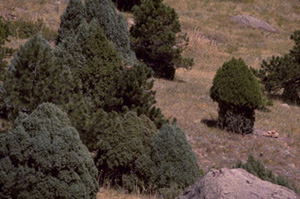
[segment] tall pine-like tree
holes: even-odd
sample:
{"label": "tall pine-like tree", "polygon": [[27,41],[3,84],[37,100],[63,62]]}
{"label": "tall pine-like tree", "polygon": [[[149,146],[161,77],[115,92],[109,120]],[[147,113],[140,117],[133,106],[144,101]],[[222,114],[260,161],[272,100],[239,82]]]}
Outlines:
{"label": "tall pine-like tree", "polygon": [[69,71],[64,69],[62,65],[58,64],[57,60],[54,55],[52,50],[48,43],[39,34],[20,47],[16,54],[14,56],[7,70],[3,84],[3,91],[1,94],[1,98],[3,101],[1,108],[8,118],[13,119],[17,117],[19,111],[29,113],[43,102],[52,102],[58,104],[66,104],[69,100],[69,93],[70,91],[68,86],[71,80]]}
{"label": "tall pine-like tree", "polygon": [[150,67],[154,70],[156,76],[169,79],[174,79],[175,73],[175,69],[178,67],[184,67],[188,68],[192,66],[193,63],[192,59],[183,58],[181,55],[183,48],[178,44],[179,40],[184,42],[187,46],[188,40],[186,36],[177,37],[177,34],[182,30],[178,18],[178,16],[174,9],[164,4],[162,0],[146,0],[139,6],[134,6],[133,11],[135,24],[130,30],[132,37],[132,47],[136,53],[137,57],[147,64]]}

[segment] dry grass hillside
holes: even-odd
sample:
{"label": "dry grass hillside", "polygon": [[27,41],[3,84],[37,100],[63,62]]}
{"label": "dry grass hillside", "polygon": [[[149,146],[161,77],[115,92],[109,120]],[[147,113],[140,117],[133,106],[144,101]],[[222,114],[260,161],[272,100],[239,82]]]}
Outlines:
{"label": "dry grass hillside", "polygon": [[[184,54],[189,57],[193,57],[195,64],[192,70],[177,70],[175,81],[168,81],[160,79],[155,79],[155,88],[157,92],[157,105],[168,118],[176,117],[179,125],[185,132],[189,141],[198,157],[200,168],[206,171],[212,168],[230,167],[240,159],[245,161],[250,153],[263,162],[267,168],[273,170],[275,174],[284,176],[300,187],[300,130],[300,106],[287,105],[278,99],[274,98],[274,105],[270,108],[270,112],[256,111],[255,134],[242,136],[207,126],[217,119],[217,104],[210,99],[209,92],[215,72],[222,64],[233,56],[243,58],[248,65],[256,68],[260,66],[262,60],[274,55],[280,55],[286,53],[294,44],[289,38],[293,31],[300,28],[300,7],[299,0],[290,0],[286,1],[276,0],[173,0],[165,0],[164,2],[175,9],[179,15],[183,31],[189,35],[190,42]],[[67,5],[62,1],[59,5],[57,1],[43,0],[0,0],[1,14],[7,15],[12,14],[18,17],[30,20],[43,19],[48,27],[55,29],[59,27],[59,16]],[[236,15],[247,15],[255,17],[268,23],[275,28],[277,32],[271,32],[242,26],[230,19]],[[99,198],[122,198],[126,199],[151,198],[156,198],[139,194],[128,195],[119,190],[103,189],[99,194]],[[274,130],[279,133],[279,139],[262,137],[260,132]],[[15,40],[12,46],[16,46],[20,43]],[[125,17],[131,17],[126,12]]]}

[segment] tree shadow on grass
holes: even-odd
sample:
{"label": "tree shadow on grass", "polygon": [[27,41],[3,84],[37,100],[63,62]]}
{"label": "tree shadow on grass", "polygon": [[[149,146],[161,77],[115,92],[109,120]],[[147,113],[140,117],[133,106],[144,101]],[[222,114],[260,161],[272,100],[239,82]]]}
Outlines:
{"label": "tree shadow on grass", "polygon": [[217,121],[218,120],[212,119],[202,119],[201,122],[202,123],[209,127],[218,128]]}

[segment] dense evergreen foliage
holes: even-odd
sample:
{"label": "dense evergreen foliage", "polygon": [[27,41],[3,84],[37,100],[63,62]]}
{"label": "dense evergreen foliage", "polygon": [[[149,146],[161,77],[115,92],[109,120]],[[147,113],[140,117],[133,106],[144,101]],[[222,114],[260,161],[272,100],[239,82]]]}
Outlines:
{"label": "dense evergreen foliage", "polygon": [[262,94],[261,89],[255,77],[248,67],[242,59],[237,59],[233,58],[229,61],[224,63],[222,67],[218,69],[213,81],[213,85],[210,90],[210,96],[214,101],[218,102],[219,108],[219,112],[218,125],[222,128],[239,133],[252,133],[255,119],[254,113],[255,114],[254,110],[258,108],[262,105]]}
{"label": "dense evergreen foliage", "polygon": [[85,8],[81,0],[70,0],[67,7],[65,11],[61,16],[61,23],[58,32],[58,37],[56,43],[58,44],[64,41],[66,38],[71,37],[75,37],[77,33],[77,29],[83,19],[84,19],[85,15]]}
{"label": "dense evergreen foliage", "polygon": [[157,93],[153,90],[153,86],[154,80],[152,79],[153,71],[142,64],[138,64],[128,69],[123,70],[120,76],[117,77],[116,82],[116,87],[112,87],[109,93],[113,95],[107,99],[105,104],[106,104],[105,110],[109,112],[114,111],[120,113],[125,113],[131,110],[135,110],[138,115],[145,114],[156,124],[157,128],[159,128],[164,124],[168,122],[161,113],[160,109],[154,106],[156,102],[155,97],[155,93]]}
{"label": "dense evergreen foliage", "polygon": [[186,139],[185,135],[180,128],[170,124],[165,124],[160,130],[153,138],[153,141],[151,147],[151,159],[155,165],[151,169],[151,182],[158,188],[174,188],[182,189],[188,186],[193,184],[197,180],[200,175],[200,172],[196,156],[193,151],[191,147]]}
{"label": "dense evergreen foliage", "polygon": [[52,102],[58,104],[63,104],[68,102],[70,96],[68,84],[69,85],[71,80],[69,71],[63,68],[57,61],[50,46],[40,35],[37,35],[22,46],[21,46],[14,56],[6,72],[1,93],[1,113],[10,119],[15,119],[18,115],[19,111],[29,113],[33,110],[40,104],[43,102]]}
{"label": "dense evergreen foliage", "polygon": [[5,47],[4,46],[5,42],[9,41],[8,38],[10,34],[9,24],[5,21],[3,20],[1,16],[0,17],[0,81],[2,81],[4,77],[5,68],[7,67],[7,61],[4,59],[7,58],[12,53],[12,49]]}
{"label": "dense evergreen foliage", "polygon": [[136,188],[149,187],[150,169],[152,163],[150,159],[150,146],[152,137],[156,132],[156,128],[154,124],[150,119],[143,115],[139,117],[132,110],[123,116],[119,116],[112,121],[109,128],[101,134],[101,138],[98,144],[99,148],[95,161],[99,171],[102,183],[107,182],[115,186],[118,185],[123,187],[132,192]]}
{"label": "dense evergreen foliage", "polygon": [[94,101],[97,100],[99,104],[103,101],[108,92],[109,86],[114,83],[114,76],[120,75],[121,69],[121,60],[118,56],[116,51],[110,44],[102,32],[101,26],[97,26],[95,32],[92,26],[90,29],[91,33],[89,37],[84,40],[82,47],[82,53],[86,60],[85,67],[79,71],[79,76],[83,84],[83,93],[87,96],[91,97]]}
{"label": "dense evergreen foliage", "polygon": [[300,86],[300,30],[297,30],[291,35],[291,39],[295,42],[295,46],[290,50],[290,52],[280,57],[278,56],[276,57],[274,56],[268,61],[263,60],[263,62],[260,69],[257,70],[253,69],[252,70],[257,77],[258,77],[260,81],[264,86],[265,91],[270,92],[268,93],[275,92],[279,92],[283,87],[284,91],[282,96],[286,101],[294,103],[300,103],[300,95],[299,97]]}
{"label": "dense evergreen foliage", "polygon": [[52,104],[46,103],[39,106],[29,115],[23,114],[16,120],[15,127],[12,131],[0,135],[0,198],[7,199],[20,198],[29,199],[38,199],[43,198],[47,199],[58,198],[76,198],[80,199],[84,198],[95,199],[98,190],[97,175],[97,170],[91,158],[87,149],[80,140],[78,133],[74,128],[70,126],[70,122],[66,114]]}
{"label": "dense evergreen foliage", "polygon": [[168,190],[172,189],[177,190],[182,189],[196,181],[200,174],[196,157],[186,139],[185,135],[180,129],[172,125],[165,124],[158,133],[154,124],[149,118],[144,115],[138,116],[135,111],[131,111],[122,116],[118,116],[111,120],[109,124],[100,136],[98,144],[99,149],[95,160],[97,166],[100,173],[100,177],[103,183],[108,183],[114,186],[121,186],[130,191],[143,189],[147,191],[160,190]]}
{"label": "dense evergreen foliage", "polygon": [[181,58],[181,54],[184,48],[178,44],[179,40],[184,42],[187,46],[188,39],[184,36],[179,38],[177,34],[182,30],[178,18],[178,16],[174,9],[162,3],[163,0],[147,0],[142,2],[142,5],[133,7],[134,20],[135,24],[130,30],[132,37],[132,47],[136,53],[137,57],[153,69],[157,76],[169,79],[174,79],[175,71],[175,67],[184,67],[189,68],[193,63],[192,59]]}
{"label": "dense evergreen foliage", "polygon": [[94,18],[98,19],[99,23],[104,34],[111,43],[112,46],[117,50],[118,54],[123,61],[125,65],[134,65],[136,62],[136,57],[134,53],[130,48],[130,42],[129,33],[127,29],[127,25],[122,15],[117,13],[113,4],[110,0],[86,0],[86,14],[87,12],[86,18],[89,23]]}
{"label": "dense evergreen foliage", "polygon": [[123,11],[131,11],[131,10],[134,5],[140,5],[142,1],[143,0],[112,0],[115,4],[117,8]]}
{"label": "dense evergreen foliage", "polygon": [[285,177],[281,176],[275,176],[271,170],[265,168],[263,164],[258,160],[256,159],[251,155],[249,155],[249,156],[246,163],[243,163],[239,160],[235,166],[232,168],[242,168],[246,170],[248,172],[254,175],[263,180],[268,181],[272,183],[280,185],[288,188],[291,189],[297,193],[300,193],[300,188],[299,190],[295,187],[289,183],[289,182]]}

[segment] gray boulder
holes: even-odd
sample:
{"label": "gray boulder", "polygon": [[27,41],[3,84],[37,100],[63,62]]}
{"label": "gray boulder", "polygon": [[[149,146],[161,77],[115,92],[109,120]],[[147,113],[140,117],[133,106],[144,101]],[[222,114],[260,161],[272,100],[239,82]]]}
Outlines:
{"label": "gray boulder", "polygon": [[193,185],[187,188],[182,194],[177,197],[177,199],[300,199],[300,197],[290,189],[271,183],[267,181],[264,181],[242,169],[230,169],[225,168],[218,170],[212,170],[202,177]]}
{"label": "gray boulder", "polygon": [[236,22],[245,27],[251,27],[256,29],[260,29],[269,32],[277,32],[275,28],[274,28],[266,22],[254,17],[246,15],[236,15],[231,18],[232,21]]}

